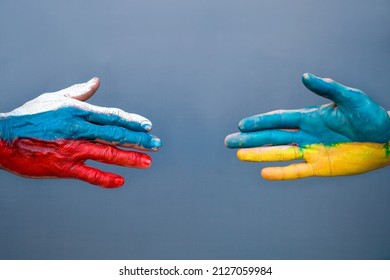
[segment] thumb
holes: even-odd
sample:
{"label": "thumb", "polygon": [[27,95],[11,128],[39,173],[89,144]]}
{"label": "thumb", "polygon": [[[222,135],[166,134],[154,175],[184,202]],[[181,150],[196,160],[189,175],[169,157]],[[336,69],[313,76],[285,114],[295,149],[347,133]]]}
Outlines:
{"label": "thumb", "polygon": [[100,85],[100,80],[96,77],[95,77],[86,82],[87,83],[76,84],[64,89],[57,92],[57,94],[59,94],[65,97],[66,97],[82,101],[86,101],[88,99],[96,92]]}
{"label": "thumb", "polygon": [[302,81],[305,86],[310,90],[316,94],[325,98],[329,99],[333,101],[338,105],[343,107],[347,109],[354,109],[363,105],[367,103],[369,97],[361,91],[357,89],[345,86],[330,79],[326,78],[320,78],[313,75],[314,74],[305,73],[302,77]]}

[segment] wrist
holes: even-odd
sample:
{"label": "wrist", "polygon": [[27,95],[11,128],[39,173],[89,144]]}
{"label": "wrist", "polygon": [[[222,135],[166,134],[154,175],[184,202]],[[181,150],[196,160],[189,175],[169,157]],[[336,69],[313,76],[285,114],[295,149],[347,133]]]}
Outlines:
{"label": "wrist", "polygon": [[13,156],[9,154],[9,147],[7,139],[7,131],[8,131],[7,127],[8,125],[7,124],[8,122],[6,114],[2,113],[0,113],[0,169],[4,168],[3,167],[4,159],[5,161],[8,157],[12,157]]}
{"label": "wrist", "polygon": [[7,122],[6,119],[6,115],[4,113],[0,113],[0,140],[5,140],[6,134],[6,125],[7,127],[6,122]]}
{"label": "wrist", "polygon": [[[6,149],[8,148],[7,143],[2,137],[0,137],[0,169],[4,169],[4,160],[6,160],[11,156],[8,151],[10,149]],[[1,131],[1,120],[0,122],[0,129]],[[1,136],[1,132],[0,131],[0,136]]]}
{"label": "wrist", "polygon": [[12,150],[9,141],[8,142],[7,138],[9,135],[9,124],[8,115],[5,113],[0,113],[0,169],[3,169],[8,170],[8,168],[6,168],[8,161],[12,161],[13,157]]}

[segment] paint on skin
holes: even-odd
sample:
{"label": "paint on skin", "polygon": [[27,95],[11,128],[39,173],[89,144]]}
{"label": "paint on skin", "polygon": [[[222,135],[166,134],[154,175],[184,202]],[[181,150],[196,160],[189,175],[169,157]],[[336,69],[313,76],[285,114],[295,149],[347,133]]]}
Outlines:
{"label": "paint on skin", "polygon": [[99,79],[93,77],[89,82],[81,84],[77,84],[65,89],[52,93],[46,93],[26,103],[22,106],[8,113],[3,113],[0,117],[21,116],[31,115],[58,110],[62,108],[77,108],[81,110],[113,118],[117,118],[119,122],[132,124],[130,128],[137,131],[150,131],[152,127],[151,121],[137,114],[128,113],[120,109],[95,106],[78,100],[78,99],[87,98],[89,97],[82,97],[93,89]]}
{"label": "paint on skin", "polygon": [[303,147],[289,146],[279,146],[263,147],[242,149],[238,150],[237,155],[240,160],[247,161],[261,162],[280,161],[285,161],[302,159],[306,162],[293,164],[285,167],[270,167],[263,169],[262,174],[264,178],[271,180],[287,180],[315,176],[339,176],[360,174],[390,165],[390,158],[388,154],[389,144],[346,142],[348,143],[340,143],[329,145],[317,144],[307,145]]}
{"label": "paint on skin", "polygon": [[8,117],[1,120],[2,127],[10,127],[4,132],[0,133],[0,138],[9,141],[18,138],[33,138],[45,140],[70,139],[85,139],[97,141],[139,149],[158,150],[161,146],[161,141],[157,137],[145,132],[135,131],[128,129],[138,124],[128,123],[123,121],[116,116],[97,114],[77,108],[69,107],[64,107],[59,109],[31,115],[15,116]]}
{"label": "paint on skin", "polygon": [[390,142],[389,142],[384,145],[385,151],[385,155],[386,157],[390,157]]}
{"label": "paint on skin", "polygon": [[85,139],[143,150],[158,150],[161,146],[161,140],[154,136],[148,134],[152,127],[151,121],[137,114],[131,114],[116,108],[108,108],[95,106],[81,101],[89,98],[97,89],[99,80],[96,77],[86,83],[78,84],[54,93],[45,93],[9,113],[2,114],[0,118],[0,125],[4,128],[0,130],[0,138],[9,141],[18,138],[35,138],[45,140],[70,139]]}
{"label": "paint on skin", "polygon": [[146,168],[152,163],[149,155],[133,151],[123,151],[113,146],[118,145],[143,150],[158,150],[161,146],[161,139],[147,133],[152,129],[151,121],[139,115],[127,113],[119,109],[94,106],[84,102],[97,90],[99,80],[95,78],[84,84],[78,84],[57,92],[44,94],[16,109],[11,112],[0,114],[0,167],[14,173],[24,176],[38,178],[44,177],[53,178],[77,178],[93,184],[108,188],[119,187],[124,183],[124,179],[119,175],[102,171],[85,165],[84,161],[90,159],[106,163],[138,168]]}
{"label": "paint on skin", "polygon": [[82,103],[81,107],[86,105],[76,99],[80,98],[87,93],[91,91],[93,87],[97,84],[98,80],[97,78],[93,78],[86,83],[76,84],[71,86],[65,89],[55,92],[49,93],[45,93],[19,107],[8,113],[2,113],[1,115],[2,117],[13,116],[20,116],[24,115],[41,113],[43,112],[56,110],[62,107],[67,106],[73,106],[77,107],[78,103]]}
{"label": "paint on skin", "polygon": [[[239,122],[239,127],[242,132],[232,134],[226,137],[225,143],[230,148],[240,148],[255,147],[272,144],[275,145],[287,145],[293,143],[300,145],[304,145],[316,143],[321,143],[329,145],[333,143],[346,142],[369,142],[384,143],[390,140],[390,119],[386,111],[382,108],[378,106],[365,111],[366,117],[361,114],[354,116],[353,114],[341,113],[339,109],[335,108],[334,104],[326,104],[315,108],[286,111],[279,111],[274,114],[267,113],[246,118]],[[371,115],[377,115],[376,119]]]}
{"label": "paint on skin", "polygon": [[317,95],[330,99],[333,103],[296,110],[279,110],[246,118],[239,122],[240,133],[228,135],[225,140],[226,146],[230,148],[241,148],[236,154],[241,160],[252,161],[282,161],[300,159],[307,160],[303,163],[294,164],[284,167],[272,167],[263,169],[262,174],[265,178],[276,180],[301,178],[311,176],[336,176],[358,174],[389,165],[390,155],[389,143],[390,139],[390,114],[360,90],[342,85],[330,79],[322,79],[310,74],[304,74],[302,80],[305,86]]}
{"label": "paint on skin", "polygon": [[99,144],[81,140],[68,140],[46,141],[35,139],[16,139],[10,143],[0,139],[0,167],[13,173],[23,176],[33,178],[73,178],[83,180],[92,184],[107,188],[117,188],[124,184],[124,178],[116,174],[102,171],[85,165],[85,160],[93,160],[109,164],[113,164],[127,167],[140,168],[145,168],[149,167],[151,163],[151,159],[149,155],[139,152],[122,150],[115,147]]}

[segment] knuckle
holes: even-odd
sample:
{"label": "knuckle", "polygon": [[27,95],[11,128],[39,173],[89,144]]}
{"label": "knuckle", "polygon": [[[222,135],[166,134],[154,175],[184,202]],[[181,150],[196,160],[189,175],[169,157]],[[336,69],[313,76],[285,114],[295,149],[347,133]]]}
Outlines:
{"label": "knuckle", "polygon": [[136,140],[136,144],[139,146],[147,147],[148,146],[148,142],[146,137],[141,133],[137,133]]}
{"label": "knuckle", "polygon": [[117,144],[122,144],[126,143],[127,139],[125,130],[121,128],[117,127],[112,127],[109,129],[104,130],[104,134],[103,138],[108,140],[109,142],[113,142]]}
{"label": "knuckle", "polygon": [[82,133],[84,129],[83,130],[83,125],[79,122],[70,122],[67,127],[66,130],[70,136],[77,136],[81,133]]}

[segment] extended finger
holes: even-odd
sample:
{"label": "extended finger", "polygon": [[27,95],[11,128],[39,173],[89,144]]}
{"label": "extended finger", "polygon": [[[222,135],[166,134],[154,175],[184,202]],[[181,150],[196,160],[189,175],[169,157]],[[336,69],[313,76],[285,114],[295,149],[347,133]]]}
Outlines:
{"label": "extended finger", "polygon": [[83,102],[75,100],[72,100],[62,108],[56,109],[57,114],[64,112],[69,115],[77,116],[91,123],[101,125],[107,125],[123,127],[134,131],[149,132],[152,127],[151,121],[142,116],[136,114],[128,113],[120,109],[114,108],[102,107],[96,106]]}
{"label": "extended finger", "polygon": [[161,140],[157,137],[145,132],[137,132],[126,129],[121,127],[105,125],[106,126],[97,125],[89,123],[80,123],[76,122],[76,123],[70,126],[70,130],[72,130],[70,134],[73,139],[85,139],[98,141],[104,143],[108,143],[112,145],[116,145],[138,149],[143,150],[150,150],[157,151],[161,146]]}
{"label": "extended finger", "polygon": [[88,99],[96,92],[100,85],[100,80],[96,77],[94,77],[87,82],[85,83],[76,84],[69,87],[61,90],[55,93],[63,96],[82,101],[84,101]]}
{"label": "extended finger", "polygon": [[314,74],[305,73],[302,77],[302,81],[306,87],[313,92],[321,96],[334,101],[337,105],[342,106],[349,109],[352,109],[360,107],[369,101],[369,97],[360,90],[348,87],[336,82],[331,79],[325,78],[320,78],[313,75]]}
{"label": "extended finger", "polygon": [[287,145],[296,143],[300,145],[301,143],[308,142],[316,143],[319,140],[310,135],[299,130],[265,130],[261,131],[246,133],[237,133],[229,135],[225,138],[225,145],[229,148],[247,148],[258,147],[268,145]]}
{"label": "extended finger", "polygon": [[[80,108],[90,113],[88,116],[89,121],[99,124],[119,125],[136,131],[150,131],[152,127],[151,121],[139,115],[128,113],[120,109],[101,107],[82,102],[73,102],[69,101],[67,106]],[[98,78],[95,77],[85,83],[77,84],[52,94],[59,95],[80,101],[85,101],[93,95],[97,90],[99,88],[100,82]]]}
{"label": "extended finger", "polygon": [[243,149],[239,149],[237,152],[237,156],[240,160],[245,161],[261,162],[280,161],[286,161],[299,159],[303,159],[303,154],[302,150],[298,147],[294,146],[272,146],[270,147],[249,148]]}
{"label": "extended finger", "polygon": [[88,112],[85,118],[90,122],[97,124],[104,125],[120,126],[136,131],[141,131],[148,132],[152,129],[152,125],[151,121],[144,117],[137,114],[128,113],[120,109],[95,106],[90,104],[84,103],[82,105],[82,109]]}
{"label": "extended finger", "polygon": [[293,164],[283,167],[270,167],[264,168],[261,172],[262,177],[269,180],[290,180],[303,178],[308,177],[315,176],[315,173],[313,168],[311,164],[307,163],[295,163],[297,164]]}
{"label": "extended finger", "polygon": [[298,128],[302,119],[305,113],[310,112],[317,109],[315,108],[311,109],[293,110],[278,110],[262,114],[256,115],[242,119],[239,123],[239,127],[240,131],[245,132],[249,132],[266,129],[279,128]]}
{"label": "extended finger", "polygon": [[70,177],[73,178],[82,180],[92,184],[100,186],[106,188],[118,188],[124,184],[124,178],[119,175],[113,173],[101,171],[101,170],[91,167],[85,165],[80,163],[73,166],[69,173]]}
{"label": "extended finger", "polygon": [[86,159],[94,160],[108,164],[120,165],[121,166],[139,168],[146,168],[150,166],[152,161],[151,157],[147,154],[134,151],[127,151],[119,149],[113,146],[106,145],[95,143],[84,142],[78,145],[77,148],[73,154],[74,157],[79,159],[88,160]]}

